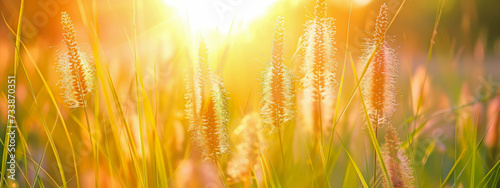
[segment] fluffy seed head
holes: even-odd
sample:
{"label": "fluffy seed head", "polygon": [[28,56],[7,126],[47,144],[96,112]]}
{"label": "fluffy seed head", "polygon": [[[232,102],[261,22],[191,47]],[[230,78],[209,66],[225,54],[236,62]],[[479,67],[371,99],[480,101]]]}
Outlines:
{"label": "fluffy seed head", "polygon": [[335,78],[335,74],[337,66],[335,58],[336,50],[334,36],[337,31],[334,25],[335,19],[326,16],[326,0],[318,0],[315,9],[314,18],[306,22],[306,28],[303,37],[304,41],[303,48],[303,61],[301,67],[301,72],[303,75],[300,82],[303,89],[301,104],[302,113],[301,113],[304,124],[313,126],[314,133],[318,134],[322,131],[326,131],[328,127],[322,125],[331,125],[333,107],[335,96],[335,88],[337,84]]}
{"label": "fluffy seed head", "polygon": [[241,143],[237,146],[236,151],[236,155],[234,155],[228,163],[227,174],[233,179],[238,180],[246,180],[249,176],[252,170],[254,170],[254,166],[258,163],[260,135],[258,131],[260,127],[260,120],[258,114],[252,113],[244,117],[239,128],[237,128],[242,130],[240,133],[241,139]]}
{"label": "fluffy seed head", "polygon": [[96,80],[95,69],[90,57],[89,59],[85,53],[80,50],[76,41],[76,37],[74,28],[69,16],[66,12],[62,12],[61,21],[63,28],[65,32],[63,41],[67,48],[58,51],[58,56],[56,60],[56,68],[61,77],[58,83],[59,86],[62,91],[61,94],[64,99],[65,104],[70,108],[84,107],[86,104],[85,96],[90,93],[92,93],[95,88]]}
{"label": "fluffy seed head", "polygon": [[325,98],[334,97],[334,87],[336,86],[335,77],[336,66],[335,58],[336,48],[334,47],[335,43],[334,38],[335,32],[334,19],[330,17],[326,17],[326,6],[324,1],[318,1],[318,4],[316,8],[317,12],[323,12],[316,14],[314,19],[307,21],[305,33],[303,37],[304,39],[304,55],[303,64],[301,68],[304,76],[301,80],[301,83],[304,88],[305,95],[309,100],[318,101],[324,100]]}
{"label": "fluffy seed head", "polygon": [[219,160],[224,161],[231,156],[231,142],[227,127],[229,120],[227,104],[228,97],[222,79],[212,72],[209,67],[208,52],[205,42],[202,39],[199,46],[197,66],[190,82],[188,77],[186,99],[186,116],[190,122],[189,131],[193,142],[196,147],[201,150],[205,159]]}
{"label": "fluffy seed head", "polygon": [[377,43],[382,40],[379,49],[376,51],[371,63],[361,83],[362,93],[365,100],[369,118],[374,126],[382,126],[390,123],[390,119],[395,110],[397,90],[396,88],[398,71],[397,70],[396,51],[390,47],[384,37],[387,27],[387,8],[384,3],[381,9],[378,18],[377,16],[376,31],[373,39],[369,39],[365,45],[364,53],[361,59],[364,64],[362,67],[366,64],[373,51],[376,47]]}
{"label": "fluffy seed head", "polygon": [[315,9],[314,16],[319,18],[323,18],[327,16],[326,13],[327,9],[326,5],[326,0],[317,0],[316,3]]}
{"label": "fluffy seed head", "polygon": [[383,4],[380,9],[379,14],[376,21],[376,26],[374,36],[375,40],[380,41],[378,40],[383,40],[383,38],[387,30],[388,22],[388,6],[387,8],[386,4]]}
{"label": "fluffy seed head", "polygon": [[278,17],[276,25],[271,58],[271,62],[267,64],[266,68],[262,74],[261,93],[261,107],[260,112],[262,119],[265,132],[272,133],[277,131],[283,123],[287,122],[295,117],[295,98],[293,82],[293,76],[291,72],[284,64],[284,18]]}
{"label": "fluffy seed head", "polygon": [[[386,165],[391,183],[394,188],[410,188],[414,187],[414,179],[411,164],[409,159],[405,152],[401,147],[401,144],[397,132],[393,126],[388,126],[386,132],[385,141],[386,139],[386,147],[384,153],[384,161]],[[384,187],[390,187],[384,175]]]}

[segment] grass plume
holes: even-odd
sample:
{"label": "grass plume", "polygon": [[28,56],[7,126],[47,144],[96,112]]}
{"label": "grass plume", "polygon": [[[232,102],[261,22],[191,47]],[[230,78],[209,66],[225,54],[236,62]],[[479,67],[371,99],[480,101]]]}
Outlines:
{"label": "grass plume", "polygon": [[[385,138],[386,142],[386,146],[384,154],[384,160],[386,164],[389,173],[389,177],[394,188],[408,188],[415,187],[412,167],[411,166],[411,162],[405,152],[401,147],[401,143],[395,128],[391,125],[389,125],[386,130],[386,134]],[[390,187],[387,181],[384,176],[383,187]]]}
{"label": "grass plume", "polygon": [[267,65],[262,75],[262,80],[261,85],[262,89],[261,94],[261,108],[260,112],[265,132],[270,133],[276,133],[284,123],[294,118],[295,116],[295,98],[293,82],[293,76],[290,70],[284,65],[284,17],[278,17],[276,25],[272,50],[271,61]]}
{"label": "grass plume", "polygon": [[362,62],[367,62],[368,59],[376,46],[377,42],[382,41],[379,48],[375,53],[372,63],[369,67],[361,84],[362,93],[365,99],[369,117],[373,126],[377,127],[390,124],[390,120],[395,110],[397,90],[396,88],[398,71],[397,70],[396,52],[389,46],[388,42],[384,37],[388,24],[388,7],[384,4],[380,7],[380,12],[376,21],[375,32],[372,39],[368,39],[363,50],[364,54],[361,58]]}
{"label": "grass plume", "polygon": [[[365,76],[361,83],[361,91],[366,103],[366,114],[370,117],[365,117],[365,121],[371,121],[369,124],[375,127],[375,135],[377,138],[378,132],[378,127],[390,124],[390,120],[395,110],[396,102],[397,65],[395,50],[388,45],[388,42],[385,37],[389,23],[388,20],[388,7],[384,3],[380,9],[379,14],[376,19],[375,30],[373,34],[373,38],[368,39],[364,47],[361,61],[367,63],[370,57],[374,54],[371,64],[368,68]],[[373,180],[376,181],[376,165],[374,165],[374,173]],[[377,158],[375,153],[374,156],[374,164],[376,164]],[[378,43],[380,43],[378,49],[374,52]]]}
{"label": "grass plume", "polygon": [[208,159],[224,161],[232,155],[231,145],[231,141],[229,136],[227,127],[229,120],[227,104],[228,97],[222,79],[215,74],[210,69],[208,55],[208,49],[204,40],[201,40],[199,45],[197,66],[192,81],[187,83],[186,106],[186,115],[190,123],[189,131],[194,144],[201,149],[204,158]]}
{"label": "grass plume", "polygon": [[323,130],[322,124],[332,125],[333,116],[333,106],[335,95],[335,88],[337,84],[335,80],[335,74],[337,67],[335,56],[336,52],[334,36],[337,30],[334,25],[335,21],[332,17],[327,17],[326,12],[326,1],[322,0],[318,0],[315,9],[314,18],[306,22],[306,29],[304,34],[303,55],[303,62],[301,70],[304,75],[301,80],[301,84],[303,88],[303,95],[302,104],[304,111],[304,117],[306,124],[313,125],[315,134],[322,134]]}
{"label": "grass plume", "polygon": [[284,17],[278,17],[276,23],[270,64],[269,62],[262,74],[261,91],[261,107],[260,112],[263,123],[264,131],[268,133],[278,133],[281,151],[284,176],[286,180],[286,169],[281,126],[286,122],[294,118],[296,113],[295,108],[295,95],[292,72],[284,65],[284,54],[285,38]]}
{"label": "grass plume", "polygon": [[84,52],[79,49],[76,39],[76,32],[69,16],[66,12],[61,12],[61,23],[65,32],[63,41],[67,48],[59,51],[56,65],[57,70],[61,78],[58,83],[62,92],[61,95],[64,99],[65,104],[70,108],[84,107],[86,104],[85,96],[94,91],[96,82],[95,69],[91,60]]}

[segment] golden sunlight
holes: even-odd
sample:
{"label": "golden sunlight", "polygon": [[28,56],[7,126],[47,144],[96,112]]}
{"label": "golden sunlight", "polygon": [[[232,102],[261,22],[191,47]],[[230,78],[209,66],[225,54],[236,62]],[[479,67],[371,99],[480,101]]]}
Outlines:
{"label": "golden sunlight", "polygon": [[228,31],[232,24],[236,24],[240,27],[245,27],[252,20],[264,14],[269,6],[273,4],[276,0],[187,0],[183,1],[175,0],[163,0],[167,5],[176,10],[178,14],[187,19],[187,21],[191,27],[191,29],[195,31],[216,29],[223,33]]}
{"label": "golden sunlight", "polygon": [[354,0],[354,3],[361,6],[364,6],[370,3],[372,1],[370,0]]}

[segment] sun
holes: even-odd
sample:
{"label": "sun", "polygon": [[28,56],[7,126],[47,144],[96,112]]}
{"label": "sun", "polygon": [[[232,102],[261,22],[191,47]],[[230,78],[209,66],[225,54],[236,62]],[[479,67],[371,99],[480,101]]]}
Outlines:
{"label": "sun", "polygon": [[236,25],[244,28],[249,22],[258,17],[263,15],[267,10],[276,0],[163,0],[167,5],[173,8],[184,17],[191,27],[192,30],[205,30],[216,29],[222,32],[227,31],[233,26]]}

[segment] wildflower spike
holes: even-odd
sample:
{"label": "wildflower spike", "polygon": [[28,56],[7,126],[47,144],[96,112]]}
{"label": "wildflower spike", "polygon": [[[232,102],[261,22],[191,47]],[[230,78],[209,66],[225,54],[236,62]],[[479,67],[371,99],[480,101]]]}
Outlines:
{"label": "wildflower spike", "polygon": [[74,108],[86,106],[85,96],[90,93],[92,93],[95,88],[96,77],[95,76],[95,69],[91,60],[85,53],[80,50],[76,41],[76,32],[71,21],[69,15],[65,12],[61,12],[61,22],[65,31],[63,40],[67,49],[58,51],[58,56],[56,64],[57,72],[60,74],[61,78],[58,83],[62,91],[61,95],[64,99],[64,101],[69,108]]}
{"label": "wildflower spike", "polygon": [[272,50],[271,61],[266,67],[262,74],[261,91],[261,108],[260,112],[262,119],[265,132],[269,133],[273,133],[277,131],[283,123],[287,122],[295,117],[295,99],[293,81],[293,76],[291,72],[284,64],[284,17],[278,17],[276,25]]}
{"label": "wildflower spike", "polygon": [[383,3],[378,16],[374,36],[374,38],[368,40],[363,51],[364,53],[361,59],[364,63],[366,63],[376,47],[377,43],[381,42],[378,50],[376,51],[371,63],[361,83],[362,93],[366,101],[366,105],[369,117],[372,122],[373,126],[382,126],[390,123],[390,120],[395,110],[396,102],[396,95],[397,73],[398,75],[396,56],[395,50],[390,47],[384,37],[386,32],[388,23],[387,20],[387,6]]}

